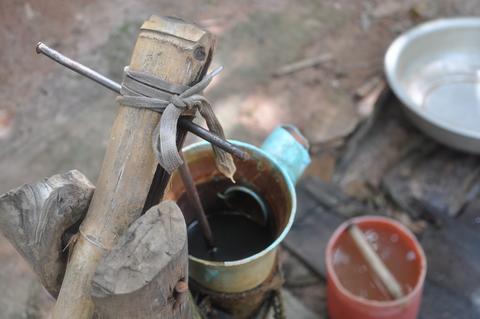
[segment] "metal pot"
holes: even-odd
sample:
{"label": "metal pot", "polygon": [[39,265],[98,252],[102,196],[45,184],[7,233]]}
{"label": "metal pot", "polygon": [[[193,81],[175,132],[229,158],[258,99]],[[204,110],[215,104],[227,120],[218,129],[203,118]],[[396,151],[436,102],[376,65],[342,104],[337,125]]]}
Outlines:
{"label": "metal pot", "polygon": [[[310,162],[308,151],[308,143],[294,126],[282,126],[273,131],[260,148],[249,144],[237,141],[232,141],[235,145],[250,153],[250,159],[245,161],[235,159],[237,171],[234,177],[237,182],[252,185],[270,208],[269,218],[275,235],[274,241],[262,251],[241,260],[219,262],[206,260],[189,255],[189,274],[191,278],[204,287],[216,292],[229,293],[237,293],[246,291],[254,288],[261,284],[273,272],[277,253],[277,248],[289,231],[294,219],[296,210],[296,197],[294,185]],[[194,180],[197,185],[212,181],[224,179],[223,175],[216,169],[213,152],[207,143],[203,142],[188,146],[184,150],[184,157],[189,166]],[[185,191],[182,181],[178,173],[174,173],[165,198],[177,201]],[[208,214],[209,199],[221,189],[210,189],[206,191],[199,190],[202,201]],[[179,202],[180,207],[184,213],[187,224],[195,219]]]}
{"label": "metal pot", "polygon": [[474,17],[459,17],[429,21],[417,26],[398,37],[390,46],[385,56],[384,64],[386,77],[393,91],[403,104],[408,115],[421,130],[439,142],[459,150],[480,154],[480,96],[479,92],[480,88],[480,47],[477,42],[480,37],[480,18]]}

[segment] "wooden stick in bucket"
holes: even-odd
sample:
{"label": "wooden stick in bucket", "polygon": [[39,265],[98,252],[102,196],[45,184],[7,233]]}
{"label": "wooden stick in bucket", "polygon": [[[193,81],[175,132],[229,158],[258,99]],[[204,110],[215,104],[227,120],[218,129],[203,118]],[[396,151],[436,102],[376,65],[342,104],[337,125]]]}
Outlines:
{"label": "wooden stick in bucket", "polygon": [[348,231],[352,239],[366,261],[376,276],[380,279],[382,283],[387,289],[389,293],[393,299],[398,299],[404,296],[404,294],[400,285],[394,276],[376,252],[371,246],[358,226],[354,224],[352,224],[348,227]]}

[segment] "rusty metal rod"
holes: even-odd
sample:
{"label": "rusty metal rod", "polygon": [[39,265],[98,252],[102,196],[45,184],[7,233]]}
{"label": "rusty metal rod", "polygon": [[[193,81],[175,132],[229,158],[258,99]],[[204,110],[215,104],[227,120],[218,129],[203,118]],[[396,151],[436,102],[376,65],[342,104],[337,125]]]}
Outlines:
{"label": "rusty metal rod", "polygon": [[179,171],[183,182],[186,189],[186,194],[191,205],[192,205],[204,236],[210,249],[215,249],[215,244],[212,232],[207,218],[200,199],[196,186],[188,166],[184,160],[183,164],[179,167]]}
{"label": "rusty metal rod", "polygon": [[247,160],[251,157],[248,153],[240,149],[231,143],[215,134],[214,134],[202,127],[192,122],[191,119],[181,117],[179,120],[179,124],[182,128],[199,137],[220,148],[234,156],[242,160]]}
{"label": "rusty metal rod", "polygon": [[36,54],[43,54],[51,59],[56,62],[82,75],[115,92],[120,94],[121,86],[120,84],[110,79],[91,69],[86,66],[79,63],[69,58],[57,51],[49,47],[43,43],[39,42],[36,47]]}
{"label": "rusty metal rod", "polygon": [[[94,81],[108,89],[119,94],[120,94],[121,85],[88,67],[67,57],[59,52],[49,47],[40,41],[36,47],[36,51],[38,54],[42,54],[48,57],[54,61],[70,69],[75,72],[84,76]],[[184,129],[192,133],[218,147],[235,156],[240,159],[245,160],[249,159],[248,153],[240,149],[231,143],[205,129],[202,127],[192,122],[191,119],[185,118],[179,118],[179,125]]]}
{"label": "rusty metal rod", "polygon": [[[69,58],[57,51],[40,42],[36,46],[36,52],[43,54],[62,65],[92,80],[116,93],[120,94],[121,86],[120,84],[85,66]],[[186,189],[187,196],[193,207],[205,238],[210,248],[215,248],[212,232],[204,211],[199,195],[187,164],[184,162],[179,169],[181,177]],[[197,125],[192,122],[191,119],[181,118],[178,123],[185,129],[236,156],[242,159],[248,159],[248,153],[239,149],[227,141]]]}

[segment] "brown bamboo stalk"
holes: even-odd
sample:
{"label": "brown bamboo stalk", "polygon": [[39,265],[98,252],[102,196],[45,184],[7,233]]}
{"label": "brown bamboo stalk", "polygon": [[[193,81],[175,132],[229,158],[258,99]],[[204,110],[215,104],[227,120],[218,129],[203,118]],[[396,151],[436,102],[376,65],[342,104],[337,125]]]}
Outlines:
{"label": "brown bamboo stalk", "polygon": [[[102,256],[113,246],[128,226],[140,216],[157,165],[151,148],[153,131],[160,118],[160,114],[147,110],[120,106],[112,130],[111,136],[93,198],[86,217],[81,226],[81,235],[75,245],[70,259],[52,318],[87,319],[92,316],[95,307],[90,296],[92,277]],[[213,49],[213,38],[211,34],[197,26],[178,19],[152,17],[143,24],[132,54],[130,69],[150,73],[172,83],[188,85],[198,80],[207,70],[210,53]]]}

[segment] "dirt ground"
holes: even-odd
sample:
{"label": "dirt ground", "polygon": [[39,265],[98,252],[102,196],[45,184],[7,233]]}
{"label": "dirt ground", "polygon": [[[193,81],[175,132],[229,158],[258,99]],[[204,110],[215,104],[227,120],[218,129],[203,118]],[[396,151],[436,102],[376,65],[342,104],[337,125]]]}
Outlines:
{"label": "dirt ground", "polygon": [[[2,0],[0,4],[0,82],[0,194],[22,184],[74,168],[79,169],[94,182],[98,173],[116,109],[114,94],[35,53],[35,44],[40,40],[119,82],[123,67],[127,64],[140,24],[152,14],[177,16],[200,23],[217,36],[217,47],[213,64],[225,66],[224,70],[207,91],[228,137],[258,144],[279,123],[294,123],[305,133],[312,146],[313,163],[307,173],[330,181],[335,164],[331,150],[340,144],[370,113],[360,108],[353,94],[363,83],[382,73],[382,59],[387,46],[397,35],[421,21],[442,17],[480,14],[480,6],[476,0],[419,0],[415,1],[373,0],[363,1],[335,0],[194,1],[150,0],[141,1],[123,0],[104,1]],[[0,236],[0,318],[42,318],[47,316],[52,302],[27,265],[4,238]],[[284,65],[300,60],[326,54],[332,57],[327,62],[284,76],[274,76],[275,72]],[[315,306],[314,298],[322,296],[325,292],[315,288],[311,293],[300,293],[306,304],[321,317],[325,311]]]}

